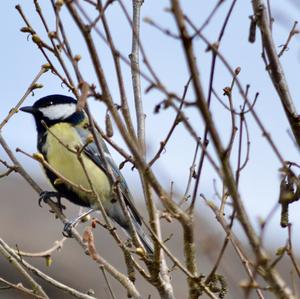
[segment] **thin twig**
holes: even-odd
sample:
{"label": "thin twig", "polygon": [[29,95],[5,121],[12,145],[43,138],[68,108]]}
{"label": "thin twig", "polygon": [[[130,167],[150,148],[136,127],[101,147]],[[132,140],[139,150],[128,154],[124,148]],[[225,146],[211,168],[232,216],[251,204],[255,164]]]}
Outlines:
{"label": "thin twig", "polygon": [[[16,158],[15,156],[4,139],[0,131],[0,144],[18,170],[18,172],[28,183],[39,195],[44,190],[40,188],[40,187],[31,177],[22,166]],[[55,214],[64,224],[68,223],[68,221],[65,216],[61,211],[61,209],[59,205],[51,200],[48,200],[47,203]],[[72,235],[83,249],[86,253],[86,247],[83,243],[81,239],[81,237],[75,228],[72,228]]]}
{"label": "thin twig", "polygon": [[287,83],[285,74],[277,53],[275,45],[270,27],[270,20],[267,13],[264,1],[262,0],[253,0],[252,3],[253,10],[256,18],[257,23],[261,31],[263,47],[268,58],[270,71],[269,74],[273,83],[274,87],[278,94],[294,135],[297,142],[298,146],[300,146],[300,133],[299,126],[300,126],[298,113],[295,107],[293,99],[290,93],[289,87]]}
{"label": "thin twig", "polygon": [[87,244],[89,252],[90,255],[95,262],[96,262],[112,275],[119,283],[123,285],[128,292],[128,293],[132,298],[139,299],[143,299],[134,285],[127,276],[126,276],[120,272],[110,264],[102,257],[100,256],[96,250],[93,233],[92,234],[92,229],[89,225],[85,231],[83,235],[83,241]]}
{"label": "thin twig", "polygon": [[[121,110],[126,124],[129,132],[132,138],[136,137],[135,131],[133,126],[132,119],[129,108],[128,103],[122,70],[121,67],[119,50],[117,52],[112,36],[105,13],[105,7],[102,6],[101,0],[99,0],[97,6],[99,12],[99,16],[101,16],[102,23],[104,28],[108,44],[109,44],[109,48],[113,57],[114,63],[115,68],[118,81],[119,90],[121,101]],[[90,19],[86,13],[79,4],[80,3],[76,2],[83,15],[88,19]],[[95,27],[96,33],[97,31],[97,27]]]}
{"label": "thin twig", "polygon": [[184,103],[185,98],[188,90],[189,85],[191,81],[191,77],[190,77],[187,83],[184,87],[184,89],[181,101],[179,107],[178,107],[176,116],[170,129],[166,137],[163,141],[161,141],[159,150],[158,151],[150,161],[149,164],[151,167],[155,162],[157,160],[158,160],[165,147],[172,135],[177,125],[180,123],[181,119],[181,113]]}
{"label": "thin twig", "polygon": [[144,0],[132,0],[133,13],[132,24],[132,50],[130,55],[131,67],[132,80],[134,96],[137,124],[137,134],[141,151],[144,157],[146,155],[145,132],[145,115],[144,113],[141,92],[140,67],[139,62],[139,53],[140,45],[139,47],[140,39],[139,35],[140,33],[140,11]]}
{"label": "thin twig", "polygon": [[15,284],[12,283],[0,277],[0,282],[8,286],[8,288],[12,288],[24,293],[27,295],[31,296],[38,299],[44,299],[44,297],[34,293],[33,291],[29,289],[24,287],[21,283]]}
{"label": "thin twig", "polygon": [[13,265],[16,269],[28,282],[36,293],[44,298],[49,298],[48,296],[43,289],[40,284],[37,283],[27,272],[23,267],[21,262],[8,250],[8,246],[1,238],[0,240],[0,253],[9,261],[11,265]]}
{"label": "thin twig", "polygon": [[[40,5],[39,4],[38,0],[34,0],[34,5],[35,3],[36,10],[43,24],[49,38],[52,44],[54,54],[61,66],[65,74],[70,85],[70,86],[75,87],[73,80],[65,63],[61,56],[61,54],[56,45],[54,41],[54,36],[56,39],[57,35],[57,32],[54,33],[54,35],[49,31],[49,27],[47,24],[47,22],[44,16]],[[74,87],[72,91],[74,92],[75,96],[77,95],[77,91]]]}
{"label": "thin twig", "polygon": [[17,148],[16,151],[21,153],[30,158],[36,161],[41,163],[45,168],[49,170],[58,177],[59,181],[58,179],[57,184],[62,183],[64,183],[79,191],[81,191],[85,193],[90,195],[92,194],[92,190],[84,188],[83,186],[73,183],[72,181],[65,177],[61,174],[49,164],[41,154],[37,154],[31,155],[27,153],[19,148]]}
{"label": "thin twig", "polygon": [[0,243],[11,256],[15,259],[25,268],[30,271],[34,274],[48,283],[62,290],[67,293],[72,295],[77,298],[84,299],[94,299],[96,298],[86,294],[85,294],[74,289],[54,279],[40,270],[30,264],[23,259],[21,255],[20,257],[16,251],[8,246],[2,239],[0,239]]}
{"label": "thin twig", "polygon": [[[33,36],[36,35],[33,39],[42,53],[49,65],[54,74],[56,74],[61,80],[75,95],[76,96],[77,95],[77,91],[75,87],[71,84],[69,83],[67,79],[64,78],[53,64],[51,60],[48,56],[43,47],[45,43],[42,41],[40,37],[35,34],[35,30],[33,28],[30,24],[20,5],[16,5],[15,7],[24,21],[29,30],[28,32]],[[53,53],[54,50],[51,48]]]}
{"label": "thin twig", "polygon": [[47,71],[47,67],[46,69],[45,66],[42,66],[40,70],[27,89],[25,93],[19,101],[15,106],[15,107],[11,109],[9,113],[5,118],[0,125],[0,130],[1,130],[13,115],[18,112],[19,109],[27,97],[29,95],[30,95],[35,88],[39,88],[41,86],[37,86],[36,83],[42,75],[43,74]]}
{"label": "thin twig", "polygon": [[[193,77],[193,85],[196,96],[198,109],[206,124],[222,166],[224,181],[233,200],[237,215],[251,246],[261,264],[264,264],[267,260],[267,254],[263,248],[260,245],[259,239],[250,221],[245,209],[243,202],[240,197],[228,159],[224,153],[224,149],[220,137],[210,113],[205,98],[199,75],[199,71],[195,62],[194,50],[185,24],[186,17],[184,15],[180,5],[179,0],[172,0],[172,9],[177,25],[179,31],[181,35],[183,45],[189,69]],[[273,293],[279,297],[283,295],[287,298],[293,298],[291,291],[288,287],[284,285],[284,281],[278,273],[272,270],[267,272],[265,279],[270,283],[273,288]],[[200,37],[203,34],[199,34]]]}
{"label": "thin twig", "polygon": [[288,226],[288,242],[287,253],[290,258],[295,269],[299,279],[300,279],[300,267],[297,262],[296,259],[295,255],[294,255],[292,243],[291,228],[292,227],[290,223]]}
{"label": "thin twig", "polygon": [[29,257],[46,257],[50,256],[53,252],[58,251],[62,248],[64,242],[67,238],[65,237],[60,240],[55,241],[53,246],[50,248],[46,250],[39,252],[26,252],[18,250],[14,250],[16,251],[14,252],[20,256]]}
{"label": "thin twig", "polygon": [[117,298],[115,296],[113,290],[110,284],[108,277],[107,277],[105,269],[103,265],[100,265],[100,268],[102,272],[104,278],[107,286],[108,286],[109,292],[112,298],[115,299]]}
{"label": "thin twig", "polygon": [[[206,149],[209,143],[208,138],[208,127],[206,124],[204,131],[202,140],[204,141],[204,147],[202,151],[197,171],[196,183],[195,184],[192,198],[191,202],[190,211],[191,214],[193,212],[196,200],[198,188],[199,188],[201,175],[202,174],[202,170],[204,166],[204,161],[207,156],[207,154]],[[214,76],[215,78],[216,60],[217,56],[214,52],[212,55],[212,59],[210,72],[209,83],[209,88],[208,92],[207,105],[209,109],[210,107],[211,101],[213,88]],[[231,5],[228,11],[218,36],[217,45],[219,47],[225,32],[228,23],[236,2],[236,0],[233,0]],[[200,30],[195,31],[194,36],[198,35],[198,33],[202,31],[203,28],[200,28]],[[218,3],[216,7],[216,10],[220,4],[222,3]]]}
{"label": "thin twig", "polygon": [[[214,213],[216,217],[216,218],[223,228],[227,235],[227,237],[231,242],[243,265],[244,266],[249,277],[252,281],[255,281],[253,273],[250,267],[250,264],[249,259],[245,254],[242,249],[241,243],[240,245],[238,241],[238,240],[234,235],[230,227],[226,222],[222,214],[220,214],[218,209],[210,202],[204,197],[202,196],[205,201]],[[258,293],[259,298],[263,299],[264,297],[260,289],[256,289],[257,295]]]}
{"label": "thin twig", "polygon": [[284,53],[284,52],[288,50],[288,46],[293,36],[299,33],[299,30],[296,30],[296,27],[298,23],[299,22],[295,21],[293,26],[284,45],[282,45],[282,49],[281,50],[278,54],[279,59]]}

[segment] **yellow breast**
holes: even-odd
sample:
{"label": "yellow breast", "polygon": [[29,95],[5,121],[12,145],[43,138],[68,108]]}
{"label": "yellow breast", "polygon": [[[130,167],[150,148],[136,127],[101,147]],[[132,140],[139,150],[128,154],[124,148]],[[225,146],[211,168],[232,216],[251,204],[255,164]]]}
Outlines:
{"label": "yellow breast", "polygon": [[[76,151],[76,148],[81,148],[83,144],[82,143],[80,137],[75,129],[69,123],[60,123],[51,127],[46,140],[47,158],[48,161],[51,166],[64,177],[74,183],[75,185],[84,187],[86,189],[91,190],[90,184],[84,169],[85,168],[88,174],[90,180],[101,201],[102,201],[105,207],[106,203],[110,199],[111,193],[111,186],[107,177],[100,167],[99,167],[83,153],[81,155],[84,166],[79,162],[77,154],[72,152],[71,150]],[[90,201],[92,207],[94,204],[94,199],[85,193],[68,186],[70,188],[77,193],[79,193],[83,200]]]}

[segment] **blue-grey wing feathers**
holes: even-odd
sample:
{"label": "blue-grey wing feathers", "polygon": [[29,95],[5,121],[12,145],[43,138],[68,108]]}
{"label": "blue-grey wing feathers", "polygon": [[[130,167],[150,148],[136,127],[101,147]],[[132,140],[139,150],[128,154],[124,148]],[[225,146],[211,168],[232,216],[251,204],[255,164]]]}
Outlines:
{"label": "blue-grey wing feathers", "polygon": [[[119,179],[119,185],[124,198],[125,202],[129,209],[129,213],[131,216],[136,230],[139,237],[145,248],[149,253],[153,253],[153,248],[152,243],[141,227],[142,223],[139,213],[135,207],[132,196],[125,180],[118,167],[115,163],[110,154],[109,151],[100,134],[97,134],[97,138],[100,143],[102,148],[104,152],[105,157],[103,157],[98,150],[96,142],[89,143],[84,149],[84,153],[99,167],[105,172],[107,173],[105,159],[110,167],[115,177]],[[117,205],[111,207],[108,212],[109,215],[128,232],[129,228],[125,221],[125,217],[122,212],[119,204],[115,204]],[[91,133],[87,129],[76,127],[78,133],[83,141],[84,142]]]}
{"label": "blue-grey wing feathers", "polygon": [[[137,210],[134,205],[132,197],[126,182],[118,167],[115,163],[110,154],[109,151],[100,134],[97,134],[98,141],[99,141],[104,152],[105,157],[102,157],[98,150],[97,145],[95,142],[90,143],[85,147],[84,152],[93,162],[105,172],[107,172],[105,163],[104,158],[105,158],[111,168],[112,172],[119,180],[120,187],[126,203],[132,212],[135,219],[140,225],[141,223],[140,217]],[[91,133],[87,129],[81,128],[75,128],[84,142]]]}

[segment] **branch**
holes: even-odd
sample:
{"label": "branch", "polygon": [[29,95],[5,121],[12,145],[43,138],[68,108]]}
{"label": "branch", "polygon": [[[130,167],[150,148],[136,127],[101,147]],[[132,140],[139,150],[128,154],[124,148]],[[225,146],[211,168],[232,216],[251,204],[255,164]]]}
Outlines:
{"label": "branch", "polygon": [[[120,61],[120,53],[116,50],[114,42],[111,33],[106,17],[105,12],[105,8],[102,7],[101,1],[98,1],[97,7],[99,11],[99,15],[101,16],[102,23],[104,28],[108,45],[109,43],[109,48],[113,57],[116,73],[118,81],[119,90],[121,101],[121,109],[125,122],[127,126],[128,130],[133,138],[135,138],[135,131],[133,126],[127,99],[125,86]],[[77,5],[86,19],[90,19],[86,13],[82,8],[77,1]]]}
{"label": "branch", "polygon": [[288,50],[288,46],[293,36],[299,33],[299,30],[296,29],[296,27],[298,23],[299,22],[295,21],[293,26],[291,30],[285,43],[285,44],[282,45],[282,49],[281,50],[278,54],[279,59],[283,54],[284,52]]}
{"label": "branch", "polygon": [[[254,274],[250,267],[250,263],[249,260],[243,251],[241,246],[239,243],[237,238],[235,237],[231,227],[231,223],[228,225],[225,220],[222,214],[214,205],[214,204],[209,201],[203,196],[202,196],[206,203],[213,212],[215,215],[218,222],[219,222],[226,233],[226,240],[230,241],[233,246],[233,247],[240,259],[251,281],[256,283]],[[262,293],[259,289],[256,289],[257,294],[260,299],[264,299],[264,297]],[[208,281],[213,274],[211,271],[211,273],[207,278]],[[225,241],[222,248],[223,251],[223,247],[225,251],[225,249],[226,243],[225,245]]]}
{"label": "branch", "polygon": [[20,5],[16,5],[15,7],[24,21],[27,27],[21,29],[21,31],[27,33],[28,31],[32,37],[32,41],[37,45],[39,49],[42,53],[49,65],[49,68],[51,68],[52,72],[58,76],[61,80],[75,95],[76,97],[77,93],[77,90],[72,84],[68,82],[68,80],[63,77],[62,76],[58,71],[51,61],[44,49],[48,49],[52,53],[55,51],[50,47],[45,47],[45,44],[41,39],[36,33],[32,26],[30,24],[22,9]]}
{"label": "branch", "polygon": [[9,120],[14,114],[18,112],[18,110],[21,106],[27,97],[34,89],[43,87],[41,86],[43,85],[37,84],[37,82],[44,72],[45,73],[48,69],[45,64],[44,66],[42,66],[40,70],[29,86],[25,93],[19,101],[15,106],[15,107],[11,109],[9,113],[5,118],[0,125],[0,132],[2,129]]}
{"label": "branch", "polygon": [[102,257],[97,253],[96,248],[94,242],[94,237],[92,231],[92,227],[88,226],[83,235],[83,241],[87,244],[89,253],[93,260],[95,261],[108,272],[118,281],[122,284],[127,291],[130,296],[136,299],[142,299],[141,295],[139,293],[134,285],[127,276],[126,276],[117,270]]}
{"label": "branch", "polygon": [[46,281],[48,283],[62,290],[67,293],[72,295],[77,298],[84,299],[95,299],[95,297],[93,297],[78,291],[52,278],[41,271],[27,262],[20,256],[1,239],[0,238],[0,243],[11,256],[15,259],[24,267],[28,270],[32,272],[32,273]]}
{"label": "branch", "polygon": [[139,65],[139,47],[140,39],[139,35],[140,31],[140,11],[144,0],[132,0],[133,8],[132,33],[132,51],[130,55],[131,67],[132,80],[134,96],[136,112],[137,124],[137,134],[141,151],[144,157],[146,152],[145,135],[145,115],[143,110],[143,106],[141,94],[140,66]]}
{"label": "branch", "polygon": [[12,253],[7,250],[7,246],[8,247],[5,242],[1,239],[0,240],[0,252],[16,269],[16,270],[20,272],[24,278],[28,281],[33,288],[33,291],[40,295],[44,298],[49,298],[42,288],[27,272],[23,267],[19,260],[15,257],[14,257]]}
{"label": "branch", "polygon": [[[18,172],[28,183],[39,195],[43,191],[39,186],[31,177],[22,166],[16,158],[15,156],[5,141],[0,132],[0,144],[9,157],[13,163],[16,168],[17,166]],[[60,207],[54,202],[52,200],[48,200],[47,203],[55,214],[64,224],[68,223],[68,221],[65,216],[61,211]],[[87,248],[86,247],[83,243],[80,235],[77,231],[76,229],[72,228],[72,235],[84,250],[86,252]]]}
{"label": "branch", "polygon": [[[45,298],[41,296],[33,293],[32,290],[29,289],[24,287],[21,283],[15,284],[12,283],[0,277],[0,282],[8,286],[7,288],[13,288],[26,294],[38,299],[43,299]],[[0,287],[1,290],[3,288],[1,287]]]}
{"label": "branch", "polygon": [[53,252],[58,251],[62,248],[64,242],[67,238],[65,237],[60,240],[55,241],[53,246],[50,248],[46,250],[39,252],[26,252],[18,250],[14,250],[16,251],[14,252],[20,256],[35,257],[42,257],[46,258],[50,256]]}
{"label": "branch", "polygon": [[[192,41],[186,29],[185,20],[182,9],[178,0],[172,0],[172,10],[179,30],[187,61],[193,80],[194,89],[196,96],[196,101],[198,109],[206,124],[222,166],[224,181],[232,198],[239,220],[246,234],[251,246],[257,257],[260,264],[266,266],[268,257],[264,249],[261,247],[259,239],[250,221],[237,189],[232,170],[230,166],[228,158],[224,149],[219,135],[207,105],[199,76],[199,71],[196,64]],[[274,293],[279,298],[294,298],[294,297],[290,289],[286,287],[285,283],[277,272],[271,270],[266,273],[265,279],[271,284]]]}
{"label": "branch", "polygon": [[[178,124],[182,121],[181,117],[181,113],[185,99],[188,89],[189,85],[191,81],[191,76],[184,87],[184,89],[181,101],[177,111],[176,116],[170,129],[166,137],[163,141],[160,142],[160,147],[159,149],[153,158],[150,160],[149,165],[151,166],[159,159],[161,154],[165,148],[174,131]],[[160,105],[156,107],[159,107],[156,109],[160,109]]]}
{"label": "branch", "polygon": [[298,263],[297,262],[293,249],[292,243],[291,228],[291,223],[288,227],[288,240],[287,253],[289,256],[291,260],[296,272],[299,279],[300,279],[300,267]]}
{"label": "branch", "polygon": [[40,5],[39,4],[38,0],[34,0],[34,4],[37,12],[43,24],[49,38],[52,44],[54,54],[61,66],[66,76],[68,81],[73,88],[72,90],[76,97],[77,93],[74,83],[67,67],[62,57],[60,52],[61,52],[56,44],[55,45],[54,39],[57,39],[57,32],[51,32],[49,31],[49,27],[44,16]]}
{"label": "branch", "polygon": [[300,119],[297,112],[288,86],[283,68],[281,64],[277,53],[270,26],[270,23],[265,4],[263,0],[252,0],[252,5],[256,20],[256,22],[259,27],[261,32],[262,38],[263,47],[267,56],[269,64],[267,67],[270,71],[268,72],[270,76],[274,86],[279,96],[289,122],[293,133],[297,143],[300,147]]}

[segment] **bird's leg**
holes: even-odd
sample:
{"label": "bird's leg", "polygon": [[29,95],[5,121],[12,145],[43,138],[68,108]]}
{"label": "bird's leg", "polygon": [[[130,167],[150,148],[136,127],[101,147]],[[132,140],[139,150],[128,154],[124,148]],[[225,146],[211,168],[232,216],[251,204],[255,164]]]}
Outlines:
{"label": "bird's leg", "polygon": [[61,211],[66,208],[65,207],[61,202],[61,194],[59,192],[51,191],[44,191],[40,193],[40,196],[38,202],[39,206],[42,207],[41,203],[42,201],[46,203],[47,203],[48,200],[54,197],[57,199],[57,203],[59,207],[59,208]]}
{"label": "bird's leg", "polygon": [[63,235],[66,237],[72,237],[72,228],[76,226],[76,224],[80,221],[85,217],[95,211],[96,211],[96,209],[92,209],[94,208],[90,209],[86,212],[83,213],[73,220],[67,222],[64,226]]}

